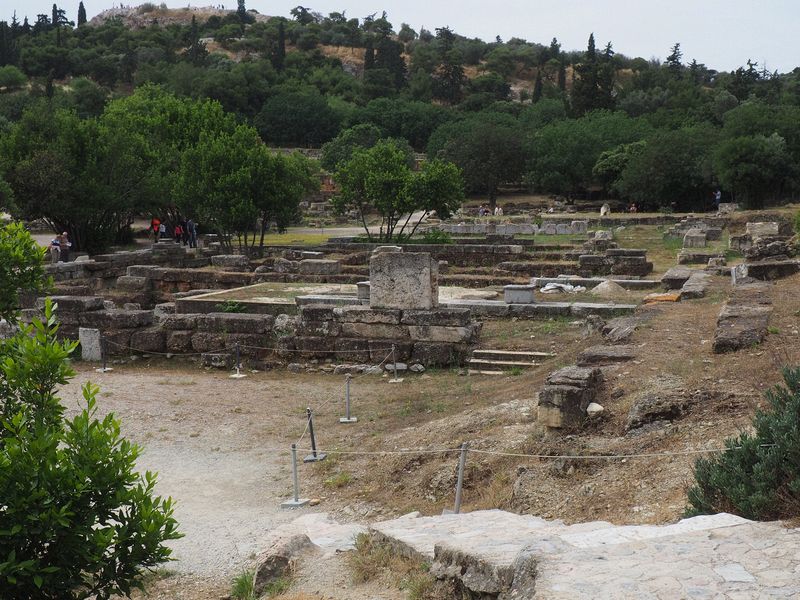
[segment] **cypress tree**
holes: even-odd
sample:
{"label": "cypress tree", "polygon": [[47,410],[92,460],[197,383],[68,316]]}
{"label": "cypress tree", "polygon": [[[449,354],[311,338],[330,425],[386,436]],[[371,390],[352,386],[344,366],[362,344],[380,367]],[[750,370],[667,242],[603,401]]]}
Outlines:
{"label": "cypress tree", "polygon": [[79,27],[87,22],[86,11],[82,0],[79,3],[77,19],[77,24]]}
{"label": "cypress tree", "polygon": [[543,84],[541,72],[541,68],[537,72],[537,76],[535,82],[532,97],[532,103],[537,103],[542,98],[543,88]]}

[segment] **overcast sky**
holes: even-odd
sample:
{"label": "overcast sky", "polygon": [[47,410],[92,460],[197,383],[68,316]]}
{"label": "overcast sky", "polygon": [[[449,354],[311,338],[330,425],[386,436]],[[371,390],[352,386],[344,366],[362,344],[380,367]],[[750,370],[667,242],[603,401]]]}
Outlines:
{"label": "overcast sky", "polygon": [[[687,62],[694,58],[712,68],[730,70],[744,64],[749,58],[770,69],[788,72],[800,65],[800,0],[612,0],[465,0],[448,2],[428,0],[304,0],[303,5],[324,14],[334,11],[345,11],[349,17],[362,17],[384,9],[397,30],[403,21],[417,30],[422,26],[430,30],[447,25],[460,34],[490,41],[498,35],[505,40],[515,36],[547,45],[552,37],[558,37],[563,49],[584,49],[590,32],[594,32],[598,47],[611,40],[615,50],[629,56],[665,58],[674,42],[680,42]],[[0,18],[9,19],[15,9],[20,18],[27,14],[33,22],[37,13],[50,13],[53,0],[0,0]],[[247,7],[269,15],[287,15],[300,0],[248,0]],[[115,4],[107,0],[84,0],[89,18]],[[60,0],[59,6],[65,8],[70,19],[76,20],[78,0]],[[185,7],[188,1],[166,0],[169,7]],[[234,8],[237,0],[218,0],[228,8]],[[214,4],[214,0],[199,0],[194,6]],[[142,3],[123,0],[126,5]]]}

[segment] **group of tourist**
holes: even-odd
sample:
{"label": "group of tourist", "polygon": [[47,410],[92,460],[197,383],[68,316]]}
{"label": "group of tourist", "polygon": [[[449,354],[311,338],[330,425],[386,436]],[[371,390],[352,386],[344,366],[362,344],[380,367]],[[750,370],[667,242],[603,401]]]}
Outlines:
{"label": "group of tourist", "polygon": [[157,242],[172,237],[176,243],[181,243],[192,248],[197,248],[197,227],[195,222],[191,219],[179,218],[174,226],[169,226],[157,217],[153,217],[151,221],[150,230],[150,234],[152,239]]}
{"label": "group of tourist", "polygon": [[503,210],[500,206],[496,206],[493,213],[490,207],[482,203],[478,210],[478,217],[492,216],[492,213],[495,216],[503,216]]}
{"label": "group of tourist", "polygon": [[54,237],[50,242],[48,248],[50,256],[50,260],[52,264],[60,262],[69,262],[71,245],[67,231]]}

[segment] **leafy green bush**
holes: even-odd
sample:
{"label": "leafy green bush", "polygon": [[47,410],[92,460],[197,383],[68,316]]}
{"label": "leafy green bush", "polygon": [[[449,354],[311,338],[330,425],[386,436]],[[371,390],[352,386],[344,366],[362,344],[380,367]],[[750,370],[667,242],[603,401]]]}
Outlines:
{"label": "leafy green bush", "polygon": [[216,309],[220,312],[227,313],[243,313],[247,310],[245,306],[238,302],[234,300],[227,300],[223,302],[216,305]]}
{"label": "leafy green bush", "polygon": [[120,422],[111,414],[97,419],[97,387],[88,383],[82,388],[86,408],[69,420],[55,390],[74,376],[67,359],[77,344],[56,341],[57,328],[51,302],[45,306],[45,320],[23,328],[20,334],[0,346],[0,521],[0,589],[4,598],[53,600],[106,599],[118,594],[128,596],[134,587],[140,587],[143,573],[170,559],[171,551],[163,542],[180,537],[173,518],[173,500],[154,496],[155,475],[147,471],[143,476],[136,472],[136,461],[142,450],[120,436]]}
{"label": "leafy green bush", "polygon": [[452,236],[447,232],[436,229],[430,229],[423,234],[422,238],[422,242],[426,244],[452,244],[453,242]]}
{"label": "leafy green bush", "polygon": [[776,386],[764,394],[770,405],[770,410],[756,412],[753,422],[754,433],[742,433],[739,437],[726,440],[726,451],[716,456],[697,460],[695,466],[695,483],[688,492],[688,515],[730,512],[749,519],[768,520],[800,516],[800,368],[786,368],[782,370],[785,386]]}
{"label": "leafy green bush", "polygon": [[795,216],[794,223],[794,227],[795,231],[799,236],[800,234],[800,212],[798,212]]}
{"label": "leafy green bush", "polygon": [[21,224],[12,224],[0,227],[0,317],[12,322],[16,320],[20,290],[35,292],[42,291],[47,284],[44,275],[43,261],[45,250],[39,247],[30,234]]}

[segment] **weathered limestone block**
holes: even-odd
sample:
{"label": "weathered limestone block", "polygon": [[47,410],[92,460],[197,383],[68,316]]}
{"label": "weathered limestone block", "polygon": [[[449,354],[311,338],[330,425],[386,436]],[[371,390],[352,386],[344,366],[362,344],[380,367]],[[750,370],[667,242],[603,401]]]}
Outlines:
{"label": "weathered limestone block", "polygon": [[469,346],[465,344],[460,344],[433,342],[415,341],[410,356],[410,362],[415,363],[419,363],[427,367],[460,365],[464,364],[469,353]]}
{"label": "weathered limestone block", "polygon": [[527,285],[508,285],[504,286],[504,300],[506,304],[531,304],[535,302],[535,286],[529,284]]}
{"label": "weathered limestone block", "polygon": [[197,332],[192,335],[191,343],[193,351],[202,353],[215,351],[225,349],[225,334],[205,332]]}
{"label": "weathered limestone block", "polygon": [[333,275],[341,273],[341,264],[338,260],[318,259],[305,259],[300,261],[299,266],[299,273],[309,275]]}
{"label": "weathered limestone block", "polygon": [[540,232],[544,235],[557,235],[557,225],[554,223],[544,223]]}
{"label": "weathered limestone block", "polygon": [[156,265],[131,265],[126,268],[126,275],[136,277],[157,278],[157,274],[162,268]]}
{"label": "weathered limestone block", "polygon": [[577,357],[576,364],[581,367],[595,366],[599,366],[630,361],[636,358],[636,350],[634,346],[626,345],[606,345],[590,347],[581,352]]}
{"label": "weathered limestone block", "polygon": [[253,588],[255,595],[260,597],[264,592],[269,584],[275,580],[291,573],[295,562],[300,554],[311,551],[317,548],[306,534],[297,534],[281,537],[273,541],[270,547],[263,552],[257,557],[254,577]]}
{"label": "weathered limestone block", "polygon": [[375,339],[400,339],[409,337],[408,327],[400,325],[377,324],[359,323],[341,323],[341,334],[345,337]]}
{"label": "weathered limestone block", "polygon": [[113,310],[96,310],[80,314],[80,324],[87,327],[96,327],[104,330],[109,329],[133,329],[145,327],[151,325],[153,321],[153,311],[147,310],[124,310],[117,309]]}
{"label": "weathered limestone block", "polygon": [[731,235],[729,238],[729,247],[733,250],[735,250],[743,253],[745,251],[751,247],[753,242],[752,237],[748,234],[744,234],[740,235]]}
{"label": "weathered limestone block", "polygon": [[626,430],[631,430],[656,421],[671,421],[684,415],[693,403],[691,398],[681,393],[675,392],[660,394],[647,394],[634,400],[628,413],[626,423]]}
{"label": "weathered limestone block", "polygon": [[430,309],[438,306],[438,263],[427,253],[384,252],[371,255],[370,264],[370,307],[375,308],[418,309]]}
{"label": "weathered limestone block", "polygon": [[79,340],[81,348],[81,360],[98,362],[102,360],[102,356],[101,335],[99,329],[87,328],[79,328]]}
{"label": "weathered limestone block", "polygon": [[294,343],[296,351],[302,355],[312,357],[331,358],[335,349],[335,339],[331,338],[307,336],[298,336],[294,338]]}
{"label": "weathered limestone block", "polygon": [[686,232],[683,239],[683,248],[702,248],[706,246],[706,240],[707,242],[706,233],[702,230],[693,228]]}
{"label": "weathered limestone block", "polygon": [[234,269],[246,269],[249,264],[249,260],[247,256],[243,255],[217,255],[211,257],[211,265],[216,267]]}
{"label": "weathered limestone block", "polygon": [[336,320],[343,323],[388,324],[392,324],[396,325],[400,323],[401,311],[397,309],[375,309],[365,306],[358,305],[354,306],[337,307],[333,309],[334,316]]}
{"label": "weathered limestone block", "polygon": [[125,275],[117,278],[116,283],[116,288],[120,290],[136,292],[149,290],[151,286],[151,280],[145,277],[141,277]]}
{"label": "weathered limestone block", "polygon": [[297,335],[309,337],[336,337],[340,335],[342,331],[342,324],[331,320],[323,321],[319,321],[301,320],[296,329]]}
{"label": "weathered limestone block", "polygon": [[794,250],[789,241],[785,238],[771,237],[760,237],[755,239],[750,247],[743,251],[744,257],[751,260],[785,259],[793,254]]}
{"label": "weathered limestone block", "polygon": [[198,317],[198,329],[202,331],[206,331],[230,333],[240,333],[263,334],[271,331],[274,324],[274,316],[268,315],[241,313],[211,313]]}
{"label": "weathered limestone block", "polygon": [[163,353],[166,349],[166,332],[160,328],[156,327],[135,331],[131,337],[131,347],[132,351],[145,353],[152,352]]}
{"label": "weathered limestone block", "polygon": [[460,327],[453,327],[428,325],[422,326],[409,326],[409,331],[410,337],[414,340],[437,342],[459,343],[472,341],[476,334],[476,328],[472,326]]}
{"label": "weathered limestone block", "polygon": [[680,289],[692,275],[693,271],[687,267],[683,266],[676,266],[671,268],[662,276],[661,281],[664,290]]}
{"label": "weathered limestone block", "polygon": [[187,314],[176,313],[163,316],[160,320],[161,327],[167,330],[191,330],[197,328],[198,320],[202,315],[194,314],[191,313]]}
{"label": "weathered limestone block", "polygon": [[369,362],[370,356],[369,341],[365,339],[337,338],[335,341],[336,359],[349,362]]}
{"label": "weathered limestone block", "polygon": [[299,268],[299,262],[297,261],[288,260],[283,258],[276,258],[273,263],[273,268],[276,273],[294,273],[298,272]]}
{"label": "weathered limestone block", "polygon": [[746,225],[746,233],[750,235],[754,239],[760,237],[780,236],[780,224],[777,222],[748,222]]}
{"label": "weathered limestone block", "polygon": [[577,235],[582,234],[586,234],[588,231],[588,221],[584,220],[577,220],[571,222],[572,233]]}
{"label": "weathered limestone block", "polygon": [[395,350],[395,356],[394,360],[398,362],[406,362],[409,360],[414,344],[409,340],[404,341],[400,340],[381,340],[369,339],[370,357],[370,361],[374,363],[380,363],[381,361],[392,362],[390,355],[393,346]]}
{"label": "weathered limestone block", "polygon": [[709,227],[705,230],[706,236],[707,241],[717,241],[721,240],[723,230],[719,227]]}
{"label": "weathered limestone block", "polygon": [[175,306],[176,306],[174,302],[168,302],[166,303],[156,304],[154,308],[154,319],[159,323],[165,316],[175,314]]}
{"label": "weathered limestone block", "polygon": [[538,420],[548,427],[555,428],[574,427],[581,424],[585,416],[586,407],[594,400],[598,387],[602,380],[602,373],[599,368],[571,366],[560,369],[550,374],[546,380],[546,384],[539,393],[538,406]]}
{"label": "weathered limestone block", "polygon": [[408,310],[402,311],[401,323],[405,325],[413,325],[417,326],[426,325],[453,326],[466,326],[470,324],[471,318],[471,312],[469,308],[438,308],[431,310]]}
{"label": "weathered limestone block", "polygon": [[310,304],[300,306],[299,313],[301,322],[306,321],[332,321],[334,318],[333,306],[318,304]]}
{"label": "weathered limestone block", "polygon": [[704,297],[707,289],[711,283],[711,277],[709,274],[702,271],[695,271],[684,284],[681,289],[681,295],[682,299],[695,299]]}
{"label": "weathered limestone block", "polygon": [[370,284],[369,280],[364,282],[357,282],[357,298],[363,303],[369,304],[370,294]]}
{"label": "weathered limestone block", "polygon": [[188,331],[165,331],[166,347],[169,352],[180,353],[190,352],[192,349],[192,337],[195,332],[190,330]]}
{"label": "weathered limestone block", "polygon": [[572,234],[572,231],[570,225],[566,224],[562,224],[558,223],[560,224],[556,224],[556,234],[559,235],[568,235]]}
{"label": "weathered limestone block", "polygon": [[107,330],[102,332],[103,344],[104,350],[108,356],[123,356],[129,354],[130,350],[130,341],[132,334],[132,330],[127,329],[123,330]]}
{"label": "weathered limestone block", "polygon": [[[53,303],[58,305],[57,314],[62,314],[68,312],[82,313],[83,312],[103,310],[104,306],[104,301],[102,297],[86,296],[49,296]],[[45,299],[43,298],[37,298],[37,308],[43,308]]]}
{"label": "weathered limestone block", "polygon": [[677,261],[679,265],[694,264],[707,264],[708,260],[712,258],[722,257],[722,255],[718,253],[707,251],[702,251],[683,249],[678,254]]}

